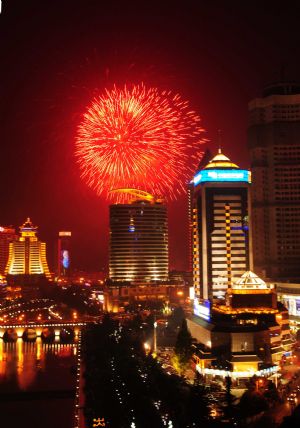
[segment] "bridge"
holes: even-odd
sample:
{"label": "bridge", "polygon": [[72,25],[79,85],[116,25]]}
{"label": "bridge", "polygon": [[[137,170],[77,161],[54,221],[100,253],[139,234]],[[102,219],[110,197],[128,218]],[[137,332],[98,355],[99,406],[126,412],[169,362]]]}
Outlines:
{"label": "bridge", "polygon": [[71,330],[74,333],[75,337],[78,336],[80,329],[86,325],[86,322],[62,322],[60,323],[34,323],[14,324],[0,325],[0,338],[4,338],[6,337],[10,339],[15,340],[19,338],[23,338],[26,336],[30,339],[34,339],[37,337],[44,337],[53,336],[59,338],[63,332]]}

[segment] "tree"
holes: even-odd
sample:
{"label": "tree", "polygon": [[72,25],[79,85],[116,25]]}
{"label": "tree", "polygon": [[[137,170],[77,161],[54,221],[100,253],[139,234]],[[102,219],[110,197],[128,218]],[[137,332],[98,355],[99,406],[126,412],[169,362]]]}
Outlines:
{"label": "tree", "polygon": [[175,346],[175,356],[177,361],[176,362],[179,366],[181,370],[184,369],[189,362],[191,358],[192,354],[192,343],[193,343],[191,334],[188,329],[187,327],[187,323],[185,319],[183,319],[182,323],[181,328],[178,334]]}
{"label": "tree", "polygon": [[268,408],[268,404],[266,400],[263,395],[257,392],[253,391],[246,391],[242,396],[239,403],[239,410],[242,417],[243,418],[251,417],[260,413],[267,410]]}
{"label": "tree", "polygon": [[180,306],[179,306],[175,308],[172,314],[169,318],[168,324],[170,330],[174,330],[182,324],[182,322],[185,318],[185,314],[183,308]]}

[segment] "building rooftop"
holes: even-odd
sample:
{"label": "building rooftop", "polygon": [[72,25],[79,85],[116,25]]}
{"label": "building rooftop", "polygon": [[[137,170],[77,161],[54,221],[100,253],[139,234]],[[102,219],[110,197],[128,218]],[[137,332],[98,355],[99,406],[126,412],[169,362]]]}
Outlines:
{"label": "building rooftop", "polygon": [[209,162],[203,169],[239,169],[239,166],[238,166],[234,163],[226,156],[221,152],[221,149],[218,149],[218,153]]}
{"label": "building rooftop", "polygon": [[28,217],[24,223],[20,226],[20,230],[22,231],[23,230],[36,230],[37,228],[38,227],[34,226],[30,218]]}
{"label": "building rooftop", "polygon": [[294,81],[286,82],[280,81],[282,82],[276,82],[268,85],[264,88],[263,93],[263,97],[265,97],[275,95],[293,95],[300,94],[300,84]]}
{"label": "building rooftop", "polygon": [[253,272],[251,271],[246,271],[241,277],[241,278],[236,281],[235,284],[232,285],[232,289],[266,289],[270,288],[266,283]]}
{"label": "building rooftop", "polygon": [[230,361],[231,363],[240,362],[262,362],[262,360],[255,354],[233,354],[231,359]]}

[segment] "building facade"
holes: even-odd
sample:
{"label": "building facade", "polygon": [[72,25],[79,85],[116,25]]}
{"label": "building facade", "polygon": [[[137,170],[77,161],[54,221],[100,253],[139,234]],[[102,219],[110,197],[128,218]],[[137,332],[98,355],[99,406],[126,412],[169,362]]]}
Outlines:
{"label": "building facade", "polygon": [[274,280],[285,279],[292,280],[300,278],[300,267],[299,263],[300,255],[300,86],[292,83],[278,83],[266,88],[262,97],[252,100],[249,104],[248,146],[250,151],[253,182],[252,187],[252,211],[254,267],[258,274]]}
{"label": "building facade", "polygon": [[14,241],[9,244],[9,257],[5,272],[6,275],[15,276],[39,276],[43,275],[50,279],[51,277],[46,258],[46,244],[38,240],[37,235],[37,227],[32,224],[30,218],[27,219],[21,227],[20,225],[20,236]]}
{"label": "building facade", "polygon": [[71,273],[71,235],[72,235],[70,231],[60,231],[58,236],[57,259],[57,273],[58,277],[69,277]]}
{"label": "building facade", "polygon": [[0,275],[4,275],[9,256],[9,244],[16,239],[17,236],[14,228],[12,227],[4,227],[0,226]]}
{"label": "building facade", "polygon": [[190,192],[192,234],[193,276],[195,294],[200,300],[224,299],[226,291],[230,288],[235,278],[240,276],[246,270],[252,269],[252,245],[248,222],[250,206],[249,188],[251,180],[250,171],[240,169],[237,165],[233,163],[219,150],[218,154],[202,169],[196,174],[192,182],[193,186]]}
{"label": "building facade", "polygon": [[291,356],[291,348],[292,342],[290,334],[289,319],[287,310],[282,304],[277,302],[276,290],[273,286],[267,284],[253,272],[247,271],[238,279],[232,285],[227,291],[224,304],[213,304],[205,313],[201,304],[196,298],[194,302],[194,315],[187,318],[187,323],[193,337],[198,341],[199,345],[195,357],[198,371],[203,374],[210,375],[230,376],[234,378],[249,378],[255,375],[268,377],[277,371],[279,362],[284,358]]}
{"label": "building facade", "polygon": [[167,210],[165,205],[154,200],[136,200],[131,203],[125,204],[115,204],[110,206],[110,236],[109,259],[109,278],[113,281],[143,282],[158,281],[167,281],[169,267],[168,258],[168,231]]}

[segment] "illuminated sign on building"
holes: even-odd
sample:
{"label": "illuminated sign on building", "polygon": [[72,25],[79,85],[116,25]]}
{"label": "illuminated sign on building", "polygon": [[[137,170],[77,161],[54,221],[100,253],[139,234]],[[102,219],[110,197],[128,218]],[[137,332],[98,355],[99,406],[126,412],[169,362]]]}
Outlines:
{"label": "illuminated sign on building", "polygon": [[204,300],[203,303],[200,303],[197,297],[194,300],[194,315],[198,316],[208,321],[210,320],[210,308],[211,306],[209,301],[208,300]]}
{"label": "illuminated sign on building", "polygon": [[62,253],[62,264],[65,269],[68,269],[70,265],[70,261],[69,252],[68,250],[63,250]]}
{"label": "illuminated sign on building", "polygon": [[207,170],[204,169],[197,174],[193,179],[194,185],[205,182],[244,182],[251,183],[251,172],[247,170],[234,170],[236,169],[228,170],[223,170],[219,169]]}
{"label": "illuminated sign on building", "polygon": [[71,237],[72,233],[69,231],[60,231],[59,233],[59,237],[62,237],[67,236]]}
{"label": "illuminated sign on building", "polygon": [[300,296],[284,295],[282,295],[285,306],[288,308],[288,313],[293,316],[300,316]]}

